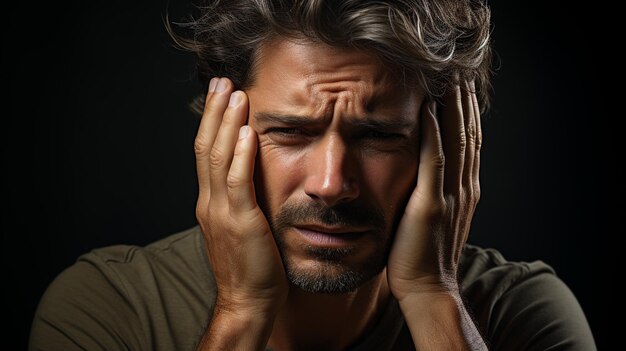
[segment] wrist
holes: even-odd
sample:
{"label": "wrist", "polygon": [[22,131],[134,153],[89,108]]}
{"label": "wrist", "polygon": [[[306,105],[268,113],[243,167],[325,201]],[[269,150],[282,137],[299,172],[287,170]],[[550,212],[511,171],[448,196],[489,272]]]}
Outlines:
{"label": "wrist", "polygon": [[227,309],[223,309],[216,305],[213,314],[206,331],[196,350],[228,350],[235,349],[258,350],[264,350],[270,336],[275,318],[275,314],[260,314],[247,310],[235,311]]}
{"label": "wrist", "polygon": [[487,350],[485,344],[474,322],[465,307],[458,289],[454,291],[422,291],[407,295],[399,304],[412,336],[416,349],[423,350]]}
{"label": "wrist", "polygon": [[462,298],[458,289],[451,289],[433,288],[431,289],[424,289],[407,294],[404,295],[402,299],[398,299],[399,306],[403,309],[411,310],[415,311],[417,309],[424,312],[431,311],[435,311],[447,310],[451,308],[457,308],[463,306]]}
{"label": "wrist", "polygon": [[219,298],[219,292],[215,302],[214,312],[213,315],[221,315],[229,318],[230,319],[246,321],[259,316],[265,316],[272,317],[277,314],[281,304],[274,301],[269,301],[246,299],[240,299],[240,302],[230,300],[226,301]]}
{"label": "wrist", "polygon": [[414,278],[410,280],[405,280],[400,283],[390,281],[390,287],[395,298],[401,303],[404,301],[419,300],[439,299],[451,296],[460,296],[460,289],[458,280],[451,276],[435,275],[425,275],[418,278]]}

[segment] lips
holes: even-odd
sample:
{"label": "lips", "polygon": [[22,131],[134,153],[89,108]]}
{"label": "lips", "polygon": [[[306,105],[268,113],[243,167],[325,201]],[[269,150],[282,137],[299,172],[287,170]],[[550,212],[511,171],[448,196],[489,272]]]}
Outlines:
{"label": "lips", "polygon": [[329,227],[314,225],[299,225],[295,227],[296,231],[310,244],[315,246],[332,247],[342,247],[354,245],[357,240],[363,236],[367,232],[367,228],[339,227]]}

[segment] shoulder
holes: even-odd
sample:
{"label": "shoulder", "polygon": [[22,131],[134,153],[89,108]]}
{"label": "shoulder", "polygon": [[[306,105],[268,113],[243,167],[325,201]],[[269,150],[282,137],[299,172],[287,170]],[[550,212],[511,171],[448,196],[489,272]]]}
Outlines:
{"label": "shoulder", "polygon": [[[212,278],[204,250],[202,234],[198,228],[194,227],[143,247],[120,245],[97,249],[80,257],[75,264],[65,270],[51,283],[41,300],[31,329],[31,348],[35,349],[40,345],[46,345],[46,349],[89,349],[93,347],[108,349],[179,349],[178,339],[186,334],[189,344],[194,342],[194,333],[199,333],[206,320],[214,298]],[[174,325],[170,320],[178,320]]]}
{"label": "shoulder", "polygon": [[[120,277],[130,278],[134,276],[141,281],[144,273],[159,271],[163,274],[183,272],[187,275],[194,275],[202,279],[210,279],[208,268],[208,262],[201,232],[197,226],[169,236],[146,246],[119,245],[96,249],[80,257],[76,263],[86,263],[101,268],[104,273],[115,273]],[[183,269],[172,271],[172,268]],[[137,280],[132,280],[135,285]],[[166,275],[169,279],[173,277]]]}
{"label": "shoulder", "polygon": [[556,277],[554,269],[542,261],[526,262],[507,261],[498,250],[490,248],[483,248],[472,245],[466,245],[461,258],[459,273],[461,279],[462,287],[466,295],[470,295],[480,292],[476,290],[485,284],[492,288],[498,286],[500,290],[494,293],[500,293],[523,280],[528,279],[534,276],[543,275]]}
{"label": "shoulder", "polygon": [[86,269],[80,266],[89,266],[93,278],[103,279],[117,287],[124,294],[144,299],[152,297],[161,299],[171,293],[179,294],[183,292],[176,286],[184,286],[193,289],[205,289],[213,284],[203,239],[199,226],[172,235],[143,247],[126,245],[119,245],[97,249],[80,257],[75,265],[67,270],[66,274],[71,274],[73,270],[77,270],[79,274],[84,274]]}
{"label": "shoulder", "polygon": [[199,249],[197,243],[202,234],[197,226],[171,235],[145,246],[125,245],[118,245],[100,248],[94,250],[80,257],[79,261],[83,260],[90,261],[98,261],[109,264],[118,264],[116,263],[128,264],[137,263],[137,259],[142,257],[147,258],[158,259],[158,256],[177,255],[183,258],[189,258],[189,254],[200,252],[194,252]]}
{"label": "shoulder", "polygon": [[459,272],[464,299],[484,334],[494,350],[542,350],[546,349],[563,350],[594,350],[595,346],[592,335],[582,309],[572,292],[556,274],[553,268],[541,261],[527,262],[508,261],[496,249],[486,249],[467,244],[462,256]]}

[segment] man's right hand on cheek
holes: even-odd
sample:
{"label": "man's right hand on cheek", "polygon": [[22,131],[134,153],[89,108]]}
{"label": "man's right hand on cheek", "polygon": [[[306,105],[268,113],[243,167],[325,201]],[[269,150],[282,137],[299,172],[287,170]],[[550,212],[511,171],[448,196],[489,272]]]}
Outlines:
{"label": "man's right hand on cheek", "polygon": [[195,149],[199,188],[196,216],[203,232],[217,288],[217,295],[212,324],[216,319],[242,321],[244,325],[250,319],[272,321],[279,308],[287,298],[288,284],[279,252],[266,219],[256,202],[253,180],[254,164],[257,147],[256,132],[245,124],[248,112],[248,98],[243,91],[233,91],[233,84],[228,78],[213,78],[210,83],[202,118],[195,141]]}

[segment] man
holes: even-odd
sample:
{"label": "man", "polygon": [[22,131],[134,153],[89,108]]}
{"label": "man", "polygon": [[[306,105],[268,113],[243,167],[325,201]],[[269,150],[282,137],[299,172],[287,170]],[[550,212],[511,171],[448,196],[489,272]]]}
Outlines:
{"label": "man", "polygon": [[177,37],[178,43],[198,54],[200,79],[208,85],[195,146],[199,184],[197,211],[199,226],[143,248],[123,246],[100,249],[86,255],[56,279],[43,298],[33,324],[30,349],[71,349],[246,350],[250,349],[393,350],[413,349],[422,350],[587,350],[595,348],[586,320],[573,295],[546,264],[506,262],[496,251],[466,245],[473,212],[479,198],[480,112],[487,104],[489,61],[489,10],[478,1],[299,1],[239,0],[203,6],[203,15],[191,24],[191,39]]}

